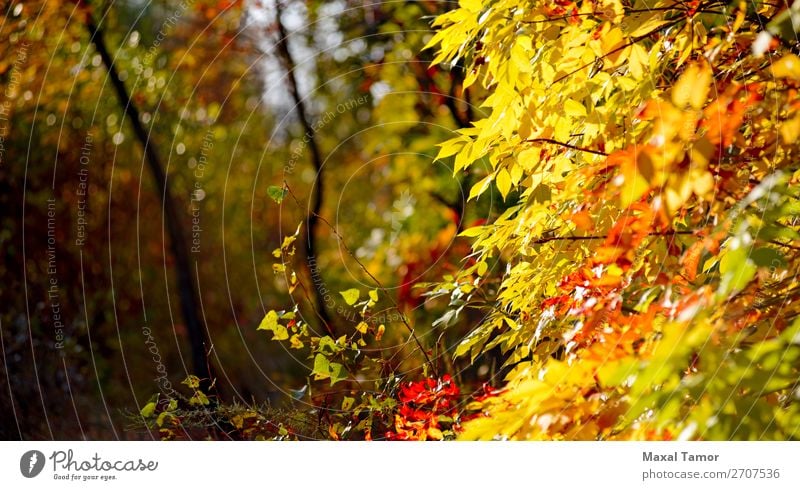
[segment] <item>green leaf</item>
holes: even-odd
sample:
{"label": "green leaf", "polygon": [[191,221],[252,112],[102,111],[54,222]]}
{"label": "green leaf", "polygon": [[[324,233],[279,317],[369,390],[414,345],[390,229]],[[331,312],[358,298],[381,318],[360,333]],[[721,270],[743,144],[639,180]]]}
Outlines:
{"label": "green leaf", "polygon": [[140,415],[145,418],[149,418],[150,417],[154,414],[156,407],[156,402],[148,402],[140,411]]}
{"label": "green leaf", "polygon": [[204,406],[209,404],[210,402],[206,395],[200,391],[196,391],[195,393],[189,400],[190,405],[200,405]]}
{"label": "green leaf", "polygon": [[757,266],[761,267],[779,269],[786,268],[787,264],[786,260],[782,254],[776,249],[767,247],[762,247],[757,249],[756,249],[750,254],[750,258]]}
{"label": "green leaf", "polygon": [[720,288],[720,293],[725,295],[742,290],[754,277],[757,271],[757,267],[747,254],[747,248],[743,247],[728,251],[723,255],[720,261],[720,270],[722,277]]}
{"label": "green leaf", "polygon": [[159,414],[156,422],[159,427],[163,427],[165,421],[168,417],[171,418],[175,416],[171,413],[166,411]]}
{"label": "green leaf", "polygon": [[322,354],[318,353],[314,359],[314,367],[312,373],[317,381],[330,378],[331,386],[342,380],[347,379],[347,372],[343,365],[335,362],[330,362],[328,358]]}
{"label": "green leaf", "polygon": [[288,193],[287,189],[281,186],[269,186],[267,192],[270,198],[273,199],[276,203],[280,204]]}
{"label": "green leaf", "polygon": [[342,364],[336,363],[329,363],[330,370],[331,386],[340,381],[347,379],[347,375],[346,370]]}
{"label": "green leaf", "polygon": [[337,346],[335,341],[329,336],[325,336],[319,339],[319,350],[324,352],[327,348],[332,354],[338,352],[341,350],[339,346]]}
{"label": "green leaf", "polygon": [[360,294],[358,289],[354,288],[339,292],[344,299],[347,304],[351,306],[359,299]]}
{"label": "green leaf", "polygon": [[328,359],[323,354],[317,353],[314,359],[314,365],[312,373],[317,380],[324,379],[330,377],[330,364]]}
{"label": "green leaf", "polygon": [[620,386],[638,373],[639,359],[626,359],[621,361],[605,364],[598,370],[598,379],[603,387],[613,387]]}
{"label": "green leaf", "polygon": [[200,384],[200,380],[197,376],[193,375],[189,375],[182,383],[192,389],[196,389],[199,388]]}

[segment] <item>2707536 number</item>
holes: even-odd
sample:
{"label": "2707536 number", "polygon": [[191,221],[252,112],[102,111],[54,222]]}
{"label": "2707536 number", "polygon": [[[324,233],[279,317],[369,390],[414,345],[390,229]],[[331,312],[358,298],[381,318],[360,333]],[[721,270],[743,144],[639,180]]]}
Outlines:
{"label": "2707536 number", "polygon": [[772,468],[730,468],[728,472],[728,478],[733,479],[776,479],[780,478],[780,470]]}

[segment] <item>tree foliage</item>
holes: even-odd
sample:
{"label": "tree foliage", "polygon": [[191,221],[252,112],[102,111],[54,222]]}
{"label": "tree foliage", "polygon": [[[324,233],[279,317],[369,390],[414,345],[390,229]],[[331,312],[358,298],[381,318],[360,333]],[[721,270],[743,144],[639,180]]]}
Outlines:
{"label": "tree foliage", "polygon": [[464,63],[470,81],[480,85],[488,92],[483,105],[491,113],[443,144],[438,158],[453,158],[456,173],[487,159],[492,168],[472,189],[469,196],[483,200],[493,185],[511,206],[493,222],[467,230],[480,261],[456,281],[481,282],[480,263],[496,259],[505,264],[493,310],[459,345],[455,355],[474,357],[496,346],[502,350],[509,368],[503,393],[480,405],[485,416],[465,424],[464,439],[780,439],[796,437],[800,422],[798,403],[798,237],[797,92],[799,58],[775,41],[764,58],[750,52],[761,25],[758,19],[771,17],[777,10],[768,4],[706,1],[609,2],[460,2],[460,8],[436,18],[440,30],[428,45],[438,47],[437,63]]}

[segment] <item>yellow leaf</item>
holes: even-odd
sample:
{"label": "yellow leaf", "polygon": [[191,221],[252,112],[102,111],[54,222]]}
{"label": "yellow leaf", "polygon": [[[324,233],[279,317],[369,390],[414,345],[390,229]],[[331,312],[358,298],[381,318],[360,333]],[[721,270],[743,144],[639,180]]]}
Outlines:
{"label": "yellow leaf", "polygon": [[505,199],[509,192],[511,188],[511,178],[509,172],[504,168],[497,173],[496,182],[497,187],[504,199]]}
{"label": "yellow leaf", "polygon": [[626,59],[625,52],[629,50],[623,47],[626,42],[623,33],[618,27],[613,28],[602,37],[602,52],[604,57],[611,62],[612,66],[616,66]]}
{"label": "yellow leaf", "polygon": [[779,131],[783,140],[787,144],[791,144],[795,142],[800,134],[800,114],[791,119],[783,122],[779,127]]}
{"label": "yellow leaf", "polygon": [[487,189],[495,176],[490,174],[482,179],[477,183],[471,187],[468,198],[470,200],[476,197],[481,195]]}
{"label": "yellow leaf", "polygon": [[485,231],[485,227],[481,226],[476,226],[468,228],[461,232],[458,236],[465,237],[475,237],[479,235]]}
{"label": "yellow leaf", "polygon": [[650,187],[646,180],[638,173],[633,173],[629,175],[625,175],[620,196],[622,206],[626,207],[639,199],[642,195],[648,191]]}
{"label": "yellow leaf", "polygon": [[457,152],[454,163],[454,174],[466,167],[473,161],[470,157],[471,157],[472,149],[475,145],[471,142],[467,142],[461,150]]}
{"label": "yellow leaf", "polygon": [[572,99],[567,99],[564,104],[564,108],[565,112],[568,116],[577,117],[586,117],[586,110],[584,106],[580,103]]}
{"label": "yellow leaf", "polygon": [[510,173],[512,185],[518,185],[523,176],[523,168],[519,165],[511,165],[510,169]]}
{"label": "yellow leaf", "polygon": [[648,56],[648,64],[650,71],[655,71],[659,65],[660,55],[662,49],[664,44],[664,38],[662,37],[657,41],[650,50]]}
{"label": "yellow leaf", "polygon": [[628,62],[630,73],[635,79],[640,79],[644,77],[646,72],[646,68],[648,65],[648,53],[640,44],[634,44],[631,48],[631,50]]}
{"label": "yellow leaf", "polygon": [[639,86],[636,81],[629,77],[623,76],[618,76],[614,78],[616,82],[624,91],[631,91],[635,90]]}
{"label": "yellow leaf", "polygon": [[714,189],[714,180],[712,174],[706,171],[701,172],[693,172],[692,177],[693,189],[695,193],[700,196],[703,196],[708,193]]}
{"label": "yellow leaf", "polygon": [[289,338],[288,332],[286,328],[282,325],[278,324],[273,330],[273,335],[272,340],[285,340]]}
{"label": "yellow leaf", "polygon": [[603,0],[600,2],[602,6],[599,13],[603,15],[604,18],[614,23],[617,23],[621,21],[624,15],[624,10],[621,4],[620,0]]}
{"label": "yellow leaf", "polygon": [[523,114],[517,131],[521,139],[527,139],[530,137],[533,127],[533,123],[531,118],[529,114]]}
{"label": "yellow leaf", "polygon": [[368,325],[367,323],[362,321],[356,326],[356,330],[360,333],[365,335],[368,329]]}
{"label": "yellow leaf", "polygon": [[740,29],[744,22],[746,17],[746,9],[740,8],[737,12],[731,31],[732,33],[736,33]]}
{"label": "yellow leaf", "polygon": [[672,91],[672,100],[675,106],[684,110],[688,106],[696,110],[702,109],[705,104],[708,94],[712,77],[711,69],[705,64],[700,65],[696,64],[692,64],[685,70],[676,83]]}
{"label": "yellow leaf", "polygon": [[438,160],[451,156],[457,153],[464,145],[465,141],[459,138],[456,138],[448,140],[440,145],[440,150],[437,155],[435,159]]}
{"label": "yellow leaf", "polygon": [[274,310],[270,310],[262,320],[256,330],[273,330],[278,324],[278,314]]}
{"label": "yellow leaf", "polygon": [[463,89],[469,88],[477,79],[478,75],[478,70],[476,69],[472,69],[465,77],[464,81],[463,82]]}
{"label": "yellow leaf", "polygon": [[434,427],[430,427],[427,432],[430,439],[437,440],[441,440],[444,438],[443,433],[439,429]]}
{"label": "yellow leaf", "polygon": [[794,54],[787,54],[771,65],[771,69],[772,75],[777,78],[789,78],[797,80],[800,79],[800,58]]}
{"label": "yellow leaf", "polygon": [[633,38],[645,35],[654,32],[671,21],[662,19],[662,15],[659,11],[654,13],[645,15],[653,15],[645,20],[629,33],[629,36]]}
{"label": "yellow leaf", "polygon": [[482,5],[482,0],[459,0],[459,6],[473,13],[480,13]]}
{"label": "yellow leaf", "polygon": [[689,149],[689,153],[693,168],[704,169],[707,167],[715,148],[710,142],[707,137],[702,137],[693,144]]}
{"label": "yellow leaf", "polygon": [[692,179],[684,175],[680,176],[675,175],[671,180],[669,185],[665,188],[664,193],[665,200],[668,212],[675,213],[691,196],[693,188],[693,184]]}
{"label": "yellow leaf", "polygon": [[557,121],[554,128],[554,139],[562,141],[569,139],[572,133],[574,128],[572,120],[566,117],[560,117]]}
{"label": "yellow leaf", "polygon": [[344,299],[347,304],[351,306],[359,299],[360,294],[358,289],[353,288],[343,291],[341,291],[340,294]]}
{"label": "yellow leaf", "polygon": [[291,336],[290,341],[290,347],[296,349],[300,349],[304,347],[304,345],[300,338],[298,334],[295,334]]}
{"label": "yellow leaf", "polygon": [[517,158],[517,160],[524,170],[530,171],[535,168],[538,164],[540,160],[541,148],[534,147],[532,148],[528,148],[520,152]]}
{"label": "yellow leaf", "polygon": [[285,340],[289,338],[289,333],[284,326],[278,323],[278,314],[274,310],[270,310],[258,326],[257,330],[269,330],[272,334],[272,340]]}
{"label": "yellow leaf", "polygon": [[624,154],[620,163],[621,175],[621,185],[620,198],[622,206],[626,207],[636,201],[645,193],[650,189],[650,180],[653,172],[651,163],[645,154],[640,155]]}
{"label": "yellow leaf", "polygon": [[520,73],[528,73],[532,70],[529,53],[531,49],[532,42],[529,36],[519,36],[511,50],[511,60]]}

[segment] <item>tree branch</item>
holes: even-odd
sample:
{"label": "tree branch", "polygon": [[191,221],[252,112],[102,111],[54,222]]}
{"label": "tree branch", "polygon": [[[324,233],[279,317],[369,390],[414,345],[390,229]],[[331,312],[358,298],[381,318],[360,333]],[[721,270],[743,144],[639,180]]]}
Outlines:
{"label": "tree branch", "polygon": [[[541,238],[532,242],[534,244],[542,244],[554,241],[570,241],[593,240],[603,240],[609,237],[605,235],[598,235],[594,236],[569,236],[561,237],[557,236]],[[690,235],[695,233],[695,230],[671,230],[664,232],[651,232],[646,236],[661,236],[684,235]]]}

